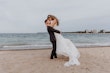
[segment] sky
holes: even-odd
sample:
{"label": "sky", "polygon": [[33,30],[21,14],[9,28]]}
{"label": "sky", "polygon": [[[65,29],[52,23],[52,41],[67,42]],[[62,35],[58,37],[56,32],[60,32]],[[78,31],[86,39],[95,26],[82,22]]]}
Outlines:
{"label": "sky", "polygon": [[46,19],[47,15],[51,14],[56,16],[59,20],[60,24],[57,28],[61,31],[64,32],[81,31],[85,30],[85,29],[89,30],[93,30],[95,29],[99,31],[99,30],[103,29],[107,31],[110,31],[110,0],[0,0],[0,33],[32,33],[43,32],[47,32],[46,25],[45,27],[44,20]]}

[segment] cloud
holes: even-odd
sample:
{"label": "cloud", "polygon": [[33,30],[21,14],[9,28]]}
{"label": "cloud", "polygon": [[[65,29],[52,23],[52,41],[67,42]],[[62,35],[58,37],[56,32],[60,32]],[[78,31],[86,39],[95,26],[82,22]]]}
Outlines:
{"label": "cloud", "polygon": [[[3,32],[9,32],[20,33],[24,32],[29,33],[34,32],[32,33],[41,32],[46,32],[46,28],[44,22],[45,19],[48,14],[53,14],[58,17],[58,18],[60,21],[60,26],[59,28],[63,31],[76,31],[85,29],[85,26],[81,25],[83,24],[87,24],[86,28],[90,29],[90,27],[92,28],[99,29],[98,27],[99,27],[101,23],[101,25],[100,29],[103,29],[103,28],[108,30],[109,29],[108,27],[110,24],[110,20],[109,22],[110,16],[110,1],[108,0],[73,0],[65,0],[67,1],[61,0],[45,0],[47,1],[41,0],[6,0],[0,0],[0,33]],[[104,16],[104,20],[103,18]],[[107,26],[104,26],[105,25]],[[73,27],[75,28],[72,28]]]}

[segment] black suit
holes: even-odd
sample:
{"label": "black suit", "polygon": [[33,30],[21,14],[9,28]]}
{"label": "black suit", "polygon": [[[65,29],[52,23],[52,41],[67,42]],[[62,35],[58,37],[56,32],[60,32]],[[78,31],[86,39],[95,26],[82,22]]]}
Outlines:
{"label": "black suit", "polygon": [[56,49],[56,39],[54,33],[54,32],[59,33],[60,33],[60,31],[53,28],[54,27],[48,26],[47,25],[47,29],[50,36],[50,40],[52,44],[53,48],[52,52],[51,53],[51,57],[50,57],[52,60],[54,55],[56,59],[57,58]]}

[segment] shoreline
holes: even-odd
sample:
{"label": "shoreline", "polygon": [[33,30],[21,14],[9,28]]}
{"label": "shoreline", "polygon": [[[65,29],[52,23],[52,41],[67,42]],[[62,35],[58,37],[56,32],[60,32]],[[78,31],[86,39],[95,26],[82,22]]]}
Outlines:
{"label": "shoreline", "polygon": [[[48,50],[53,48],[38,48],[34,49],[30,48],[32,49],[0,49],[0,51],[19,51],[32,50]],[[110,46],[88,46],[86,47],[75,47],[78,48],[82,49],[85,48],[99,48],[106,47],[104,48],[109,47],[110,47]]]}

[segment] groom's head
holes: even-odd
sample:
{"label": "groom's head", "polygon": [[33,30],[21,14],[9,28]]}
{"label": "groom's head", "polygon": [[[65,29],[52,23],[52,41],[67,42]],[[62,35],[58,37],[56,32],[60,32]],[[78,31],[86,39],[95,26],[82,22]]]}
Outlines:
{"label": "groom's head", "polygon": [[46,19],[45,21],[44,21],[47,26],[51,25],[50,24],[50,21]]}
{"label": "groom's head", "polygon": [[59,24],[59,20],[57,19],[58,18],[53,15],[48,15],[47,18],[47,20],[52,21],[53,21],[53,24],[58,26]]}

